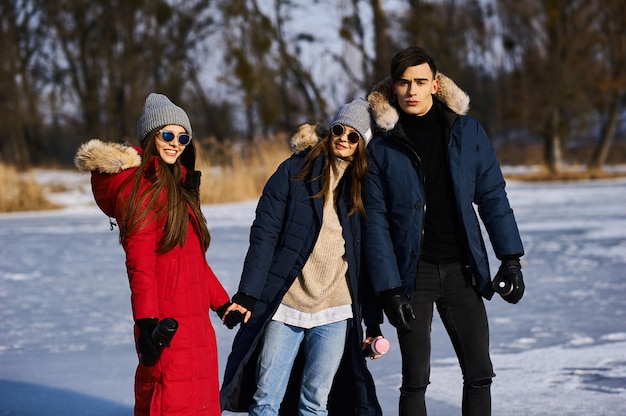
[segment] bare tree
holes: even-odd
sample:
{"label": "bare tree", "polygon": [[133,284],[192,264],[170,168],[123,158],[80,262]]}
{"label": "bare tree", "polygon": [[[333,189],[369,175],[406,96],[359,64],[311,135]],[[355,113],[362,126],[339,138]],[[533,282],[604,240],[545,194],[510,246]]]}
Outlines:
{"label": "bare tree", "polygon": [[366,80],[369,86],[389,75],[389,64],[397,48],[393,43],[389,31],[389,18],[383,7],[383,0],[370,0],[370,6],[372,13],[372,24],[374,40],[374,52],[372,73],[370,79]]}
{"label": "bare tree", "polygon": [[544,162],[551,171],[557,173],[561,171],[564,163],[563,149],[564,143],[589,134],[589,114],[593,112],[592,102],[589,98],[589,90],[580,86],[595,84],[595,72],[590,70],[594,59],[592,55],[596,41],[594,22],[596,9],[595,3],[582,0],[551,0],[527,2],[503,0],[498,3],[499,16],[502,20],[506,50],[511,58],[508,70],[509,76],[507,87],[509,113],[511,117],[511,127],[516,126],[544,139]]}
{"label": "bare tree", "polygon": [[[297,22],[293,16],[315,5],[283,0],[264,1],[254,0],[56,0],[0,0],[0,46],[4,53],[0,69],[0,120],[12,127],[8,138],[0,143],[0,159],[23,167],[46,160],[48,154],[71,156],[78,142],[94,136],[117,140],[132,139],[146,93],[159,90],[190,110],[195,128],[223,140],[254,137],[287,131],[302,121],[326,120],[330,100],[344,100],[363,93],[388,74],[389,62],[397,51],[409,45],[421,45],[435,56],[440,70],[453,78],[472,98],[472,110],[495,138],[517,137],[544,142],[544,164],[557,173],[562,167],[569,144],[597,142],[588,167],[596,170],[606,161],[624,110],[626,97],[625,6],[623,0],[503,0],[487,2],[475,0],[406,0],[389,7],[381,0],[338,0],[328,5],[338,10],[330,24],[313,27]],[[327,46],[322,39],[337,27],[336,43]],[[324,65],[317,73],[310,61]],[[205,70],[206,63],[211,62],[211,74]],[[214,94],[215,85],[223,95]]]}
{"label": "bare tree", "polygon": [[134,137],[134,128],[144,99],[148,92],[156,90],[165,93],[178,103],[183,100],[187,80],[195,75],[199,64],[193,60],[197,46],[206,36],[211,21],[202,13],[208,5],[208,0],[168,2],[161,0],[146,3],[117,0],[76,0],[46,4],[47,23],[53,30],[57,55],[55,62],[58,80],[57,93],[61,99],[76,103],[80,116],[78,123],[84,128],[82,133],[118,139]]}
{"label": "bare tree", "polygon": [[41,162],[45,151],[42,141],[44,122],[39,104],[40,92],[46,88],[44,53],[46,34],[45,26],[42,24],[41,1],[33,0],[0,0],[0,47],[2,51],[2,64],[0,64],[0,124],[7,127],[7,137],[0,141],[0,160],[13,164],[20,169],[26,168],[33,162]]}
{"label": "bare tree", "polygon": [[623,116],[623,111],[626,99],[626,4],[620,0],[603,0],[598,2],[598,7],[595,21],[598,35],[596,65],[600,65],[600,75],[596,83],[600,86],[597,90],[599,98],[596,108],[599,116],[600,130],[600,137],[588,164],[590,170],[600,169],[607,160],[620,118]]}
{"label": "bare tree", "polygon": [[[333,54],[334,59],[340,66],[350,80],[354,80],[355,87],[360,90],[366,91],[377,80],[374,76],[372,66],[373,59],[368,52],[366,41],[366,34],[365,27],[368,22],[363,22],[359,13],[359,0],[350,0],[350,7],[344,8],[338,34],[339,38],[348,46],[344,50],[349,48],[355,51],[358,57],[356,58],[352,55],[348,55],[342,52]],[[373,15],[374,22],[384,19],[381,7],[377,15]],[[384,29],[380,36],[385,36]],[[354,95],[351,90],[349,95]],[[375,38],[377,42],[380,38]]]}
{"label": "bare tree", "polygon": [[302,43],[312,43],[317,40],[307,32],[286,33],[285,24],[290,21],[290,13],[297,5],[279,0],[272,2],[270,7],[261,8],[256,0],[227,0],[219,3],[224,19],[225,52],[227,69],[233,75],[223,79],[243,96],[246,125],[242,130],[247,138],[252,139],[259,130],[264,134],[292,129],[299,122],[318,119],[325,113],[326,101],[312,75],[298,55]]}

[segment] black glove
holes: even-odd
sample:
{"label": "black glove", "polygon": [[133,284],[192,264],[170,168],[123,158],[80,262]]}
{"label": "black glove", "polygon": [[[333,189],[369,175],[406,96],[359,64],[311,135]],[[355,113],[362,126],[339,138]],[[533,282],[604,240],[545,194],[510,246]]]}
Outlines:
{"label": "black glove", "polygon": [[188,171],[185,179],[184,188],[195,194],[199,194],[199,190],[201,181],[201,171]]}
{"label": "black glove", "polygon": [[500,294],[503,299],[508,302],[514,304],[518,303],[524,294],[525,288],[519,259],[504,259],[492,283],[493,290]]}
{"label": "black glove", "polygon": [[252,312],[254,309],[257,299],[249,295],[239,292],[233,296],[233,303],[236,303],[240,305],[249,311]]}
{"label": "black glove", "polygon": [[244,314],[243,314],[238,310],[232,310],[225,315],[226,310],[233,302],[228,302],[216,309],[216,312],[223,321],[224,325],[226,325],[228,329],[232,329],[241,322],[242,322],[244,318]]}
{"label": "black glove", "polygon": [[222,319],[223,319],[225,313],[227,308],[231,305],[232,305],[232,302],[229,301],[224,304],[216,309],[216,312],[219,318]]}
{"label": "black glove", "polygon": [[160,354],[158,346],[153,343],[152,334],[158,323],[158,318],[142,318],[136,320],[135,323],[139,330],[137,342],[137,347],[139,352],[140,360],[143,364],[150,363],[156,363]]}
{"label": "black glove", "polygon": [[226,316],[224,320],[224,324],[226,325],[228,329],[232,329],[244,320],[244,315],[241,311],[237,310],[231,310]]}
{"label": "black glove", "polygon": [[414,312],[409,300],[402,292],[401,288],[394,288],[381,292],[380,296],[384,311],[389,321],[389,323],[399,330],[404,331],[411,331],[410,322],[411,319],[416,319]]}

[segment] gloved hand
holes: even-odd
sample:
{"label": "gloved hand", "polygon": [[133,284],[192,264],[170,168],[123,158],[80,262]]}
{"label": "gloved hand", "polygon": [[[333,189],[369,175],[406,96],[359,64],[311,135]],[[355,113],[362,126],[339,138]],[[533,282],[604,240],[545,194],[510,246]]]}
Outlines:
{"label": "gloved hand", "polygon": [[518,303],[525,291],[525,287],[519,259],[505,259],[502,262],[492,284],[493,290],[500,294],[503,299],[508,302],[514,304]]}
{"label": "gloved hand", "polygon": [[232,304],[232,302],[228,302],[216,309],[216,312],[220,318],[227,327],[228,329],[232,329],[241,322],[242,322],[244,318],[244,314],[241,313],[241,311],[234,309],[227,312],[226,311]]}
{"label": "gloved hand", "polygon": [[227,313],[224,319],[224,323],[227,327],[228,329],[232,329],[244,320],[244,315],[241,311],[234,309]]}
{"label": "gloved hand", "polygon": [[404,331],[411,331],[410,322],[411,319],[416,319],[414,312],[409,300],[402,292],[401,288],[394,288],[381,292],[381,302],[385,313],[389,321],[389,323],[399,330]]}
{"label": "gloved hand", "polygon": [[383,338],[382,332],[379,325],[375,324],[376,325],[370,325],[366,327],[366,337],[361,346],[364,355],[368,356],[372,359],[377,359],[383,356],[388,350],[389,345],[388,341]]}
{"label": "gloved hand", "polygon": [[216,311],[217,314],[220,319],[223,319],[225,313],[228,307],[230,307],[232,304],[233,303],[229,301],[217,308]]}
{"label": "gloved hand", "polygon": [[137,342],[137,348],[139,352],[140,361],[145,365],[151,366],[155,364],[160,354],[157,344],[156,346],[152,339],[152,334],[158,323],[158,318],[142,318],[136,320],[135,323],[139,330]]}
{"label": "gloved hand", "polygon": [[201,171],[188,171],[185,179],[184,188],[198,195],[200,186],[201,179]]}

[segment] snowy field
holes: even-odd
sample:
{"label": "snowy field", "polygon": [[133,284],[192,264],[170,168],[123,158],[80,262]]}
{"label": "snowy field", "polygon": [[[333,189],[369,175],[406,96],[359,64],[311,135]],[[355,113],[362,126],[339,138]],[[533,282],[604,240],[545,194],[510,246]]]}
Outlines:
{"label": "snowy field", "polygon": [[[509,183],[508,190],[527,251],[522,263],[527,293],[518,305],[509,305],[498,297],[487,303],[492,337],[492,354],[496,375],[492,386],[494,416],[577,415],[626,415],[626,179],[570,183]],[[113,416],[132,415],[134,366],[135,362],[128,284],[117,229],[110,231],[108,218],[95,207],[88,187],[88,176],[69,172],[40,172],[37,177],[43,182],[64,181],[73,190],[50,197],[69,206],[65,210],[0,215],[0,415],[41,416]],[[256,201],[203,207],[213,239],[206,257],[231,296],[237,287]],[[437,317],[433,325],[432,379],[428,389],[429,415],[460,415],[461,374],[443,327]],[[382,330],[392,343],[390,353],[379,360],[368,361],[377,381],[378,395],[386,415],[395,415],[400,381],[400,360],[394,331],[386,323]],[[222,371],[234,335],[212,314],[218,337],[220,366]],[[492,258],[494,273],[498,263]]]}

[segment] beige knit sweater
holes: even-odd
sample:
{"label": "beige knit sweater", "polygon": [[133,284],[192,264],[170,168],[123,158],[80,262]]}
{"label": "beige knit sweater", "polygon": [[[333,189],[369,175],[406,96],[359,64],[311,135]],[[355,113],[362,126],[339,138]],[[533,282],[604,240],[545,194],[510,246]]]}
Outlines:
{"label": "beige knit sweater", "polygon": [[345,243],[342,232],[342,227],[336,211],[335,198],[335,190],[346,169],[351,163],[334,157],[331,165],[330,186],[332,197],[325,199],[321,229],[313,250],[299,275],[283,298],[282,303],[301,312],[314,313],[330,308],[343,305],[350,305],[352,302],[347,282],[346,274],[348,266],[345,256]]}

